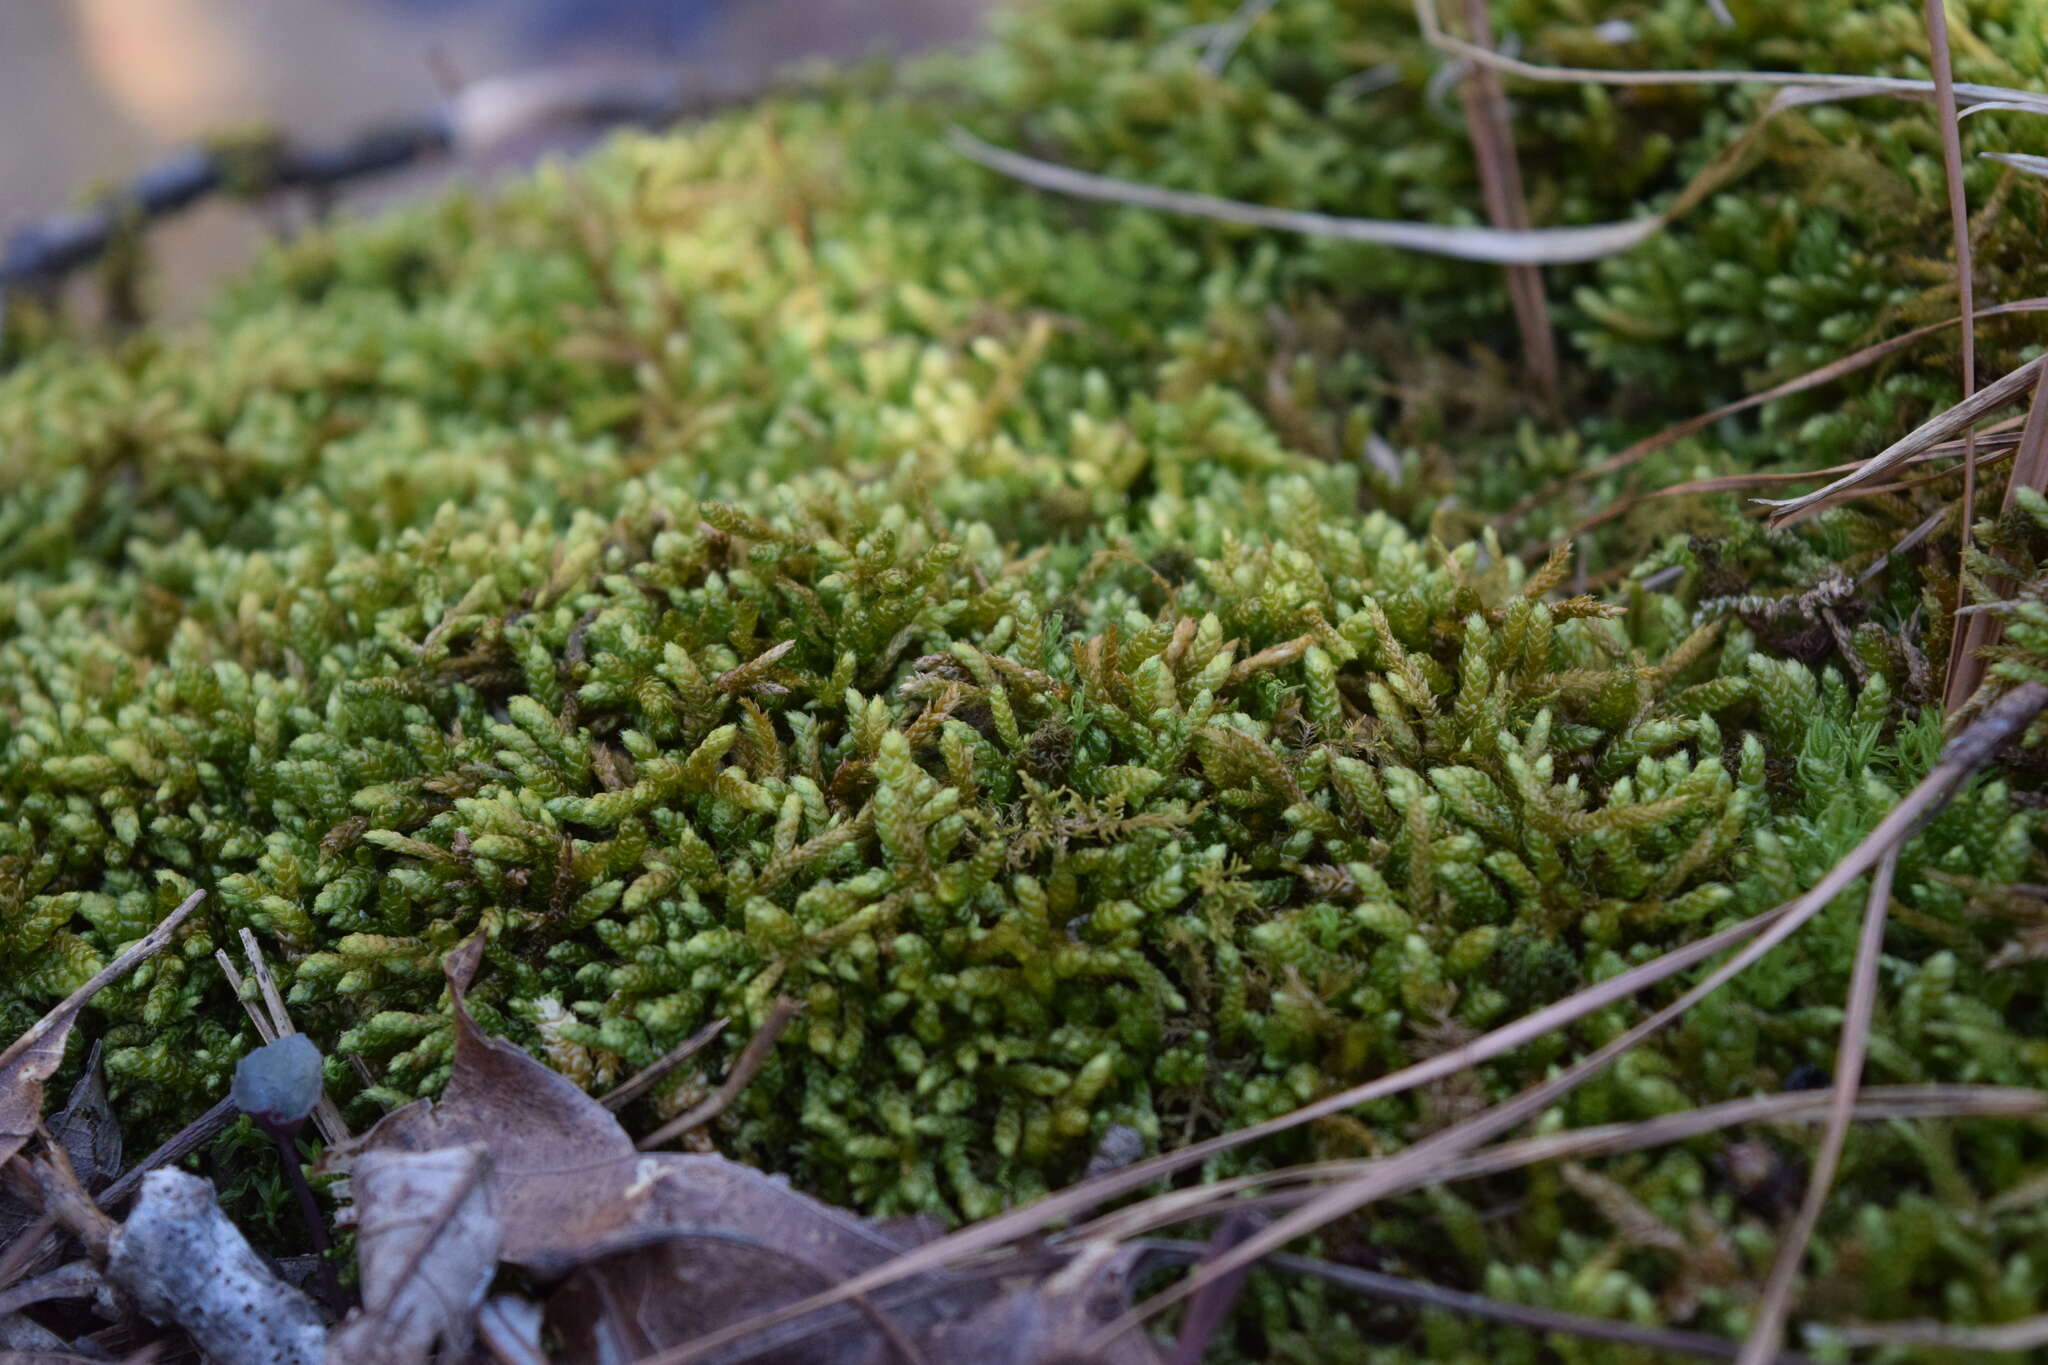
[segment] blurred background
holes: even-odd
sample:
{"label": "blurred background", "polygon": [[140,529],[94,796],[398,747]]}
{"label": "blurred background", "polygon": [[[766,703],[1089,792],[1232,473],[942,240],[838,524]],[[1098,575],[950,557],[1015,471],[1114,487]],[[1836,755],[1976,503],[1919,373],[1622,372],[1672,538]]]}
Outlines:
{"label": "blurred background", "polygon": [[[0,238],[23,221],[71,206],[96,186],[123,180],[194,136],[260,123],[303,142],[327,144],[435,106],[452,83],[557,67],[644,72],[656,65],[706,69],[735,84],[805,59],[860,57],[970,41],[979,31],[989,0],[0,0]],[[190,316],[219,275],[245,260],[267,228],[249,208],[211,201],[151,230],[156,263],[150,298],[161,316]],[[366,211],[469,170],[443,162],[431,169],[369,184],[344,196],[344,211]]]}

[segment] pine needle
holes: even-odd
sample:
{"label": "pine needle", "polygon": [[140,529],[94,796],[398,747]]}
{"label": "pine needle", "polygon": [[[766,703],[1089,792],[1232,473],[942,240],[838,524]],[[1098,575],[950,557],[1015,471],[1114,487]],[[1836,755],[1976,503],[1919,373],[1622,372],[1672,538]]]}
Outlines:
{"label": "pine needle", "polygon": [[[1497,76],[1488,68],[1473,64],[1460,87],[1487,215],[1497,228],[1520,231],[1531,226],[1507,101]],[[1504,273],[1529,372],[1543,398],[1553,410],[1559,402],[1559,358],[1539,267],[1531,265],[1510,265]],[[1473,41],[1489,48],[1495,43],[1485,0],[1464,0],[1464,19]]]}
{"label": "pine needle", "polygon": [[[1948,36],[1945,0],[1923,0],[1953,236],[1955,241],[1957,286],[1962,317],[1974,319],[1974,278],[1968,209]],[[1943,709],[1952,716],[1974,691],[1982,677],[1982,664],[1968,651],[1970,631],[1954,632]],[[1966,428],[1961,520],[1958,528],[1962,552],[1967,556],[1976,512],[1977,471],[1974,437]],[[1964,326],[1961,336],[1962,399],[1967,402],[1976,390],[1974,323]]]}
{"label": "pine needle", "polygon": [[1775,1356],[1790,1296],[1836,1173],[1854,1109],[1868,1047],[1877,988],[1877,976],[1899,850],[1895,845],[1879,864],[1869,892],[1838,1045],[1827,1122],[1803,1199],[1792,1224],[1783,1239],[1737,1365],[1759,1365]]}

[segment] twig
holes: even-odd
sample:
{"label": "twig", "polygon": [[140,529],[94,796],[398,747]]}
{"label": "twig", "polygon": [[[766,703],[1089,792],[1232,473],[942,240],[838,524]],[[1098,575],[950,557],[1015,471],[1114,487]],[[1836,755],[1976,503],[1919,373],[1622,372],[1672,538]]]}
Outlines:
{"label": "twig", "polygon": [[745,1088],[766,1063],[780,1034],[802,1010],[802,1006],[787,997],[777,997],[771,1005],[767,1016],[736,1062],[725,1080],[714,1094],[682,1115],[646,1136],[637,1144],[640,1150],[652,1150],[716,1118]]}
{"label": "twig", "polygon": [[[1936,115],[1941,135],[1945,176],[1956,255],[1956,274],[1961,315],[1974,320],[1974,283],[1968,207],[1955,102],[1945,0],[1923,0],[1936,98]],[[1970,630],[1954,631],[1944,696],[1944,712],[1952,716],[1975,689],[1978,681],[1969,665]],[[1962,555],[1968,554],[1976,515],[1977,472],[1974,433],[1966,428],[1961,516],[1958,529]],[[1961,331],[1962,400],[1967,401],[1976,390],[1974,321]],[[1959,565],[1958,582],[1962,581],[1963,569]]]}
{"label": "twig", "polygon": [[205,891],[201,890],[192,893],[146,935],[128,948],[41,1018],[0,1054],[0,1074],[4,1072],[38,1042],[73,1016],[102,989],[163,948],[176,930],[205,897]]}
{"label": "twig", "polygon": [[285,1036],[298,1031],[292,1022],[279,989],[263,955],[261,947],[252,930],[244,926],[238,933],[266,1008],[271,1019],[275,1036]]}
{"label": "twig", "polygon": [[669,1052],[602,1096],[599,1101],[606,1109],[616,1112],[644,1095],[679,1065],[693,1056],[720,1035],[728,1025],[728,1017],[721,1016],[702,1027],[673,1048]]}
{"label": "twig", "polygon": [[[1527,230],[1531,225],[1513,137],[1508,105],[1497,76],[1488,67],[1471,65],[1460,88],[1487,215],[1498,229]],[[1534,265],[1510,265],[1504,271],[1512,308],[1522,340],[1525,362],[1545,402],[1555,411],[1559,400],[1559,362],[1555,339],[1548,313],[1541,270]],[[1464,0],[1464,16],[1472,41],[1490,49],[1495,43],[1485,0]]]}
{"label": "twig", "polygon": [[1866,1056],[1877,988],[1877,976],[1899,851],[1896,844],[1879,863],[1869,892],[1838,1045],[1827,1122],[1802,1201],[1789,1230],[1785,1233],[1739,1359],[1739,1365],[1761,1365],[1776,1353],[1791,1292],[1834,1179],[1853,1114]]}
{"label": "twig", "polygon": [[[1313,1276],[1374,1297],[1409,1303],[1506,1323],[1540,1333],[1557,1333],[1624,1344],[1648,1350],[1724,1360],[1736,1357],[1736,1344],[1704,1333],[1647,1327],[1551,1309],[1509,1303],[1489,1297],[1299,1255],[1281,1253],[1268,1257],[1266,1263],[1277,1270]],[[1205,1253],[1202,1243],[1148,1238],[1138,1245],[1176,1259],[1193,1259]],[[1811,1358],[1788,1351],[1771,1357],[1781,1365],[1807,1365]]]}
{"label": "twig", "polygon": [[134,1194],[149,1171],[178,1162],[210,1140],[229,1125],[240,1111],[230,1098],[221,1100],[139,1161],[98,1196],[99,1207],[112,1212]]}

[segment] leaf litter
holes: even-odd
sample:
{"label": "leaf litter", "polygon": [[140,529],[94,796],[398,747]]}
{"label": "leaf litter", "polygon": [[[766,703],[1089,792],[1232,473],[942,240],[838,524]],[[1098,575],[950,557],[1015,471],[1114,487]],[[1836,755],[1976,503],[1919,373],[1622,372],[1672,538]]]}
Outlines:
{"label": "leaf litter", "polygon": [[[208,1358],[225,1364],[358,1365],[456,1360],[634,1360],[678,1347],[722,1326],[773,1312],[891,1262],[938,1232],[919,1219],[881,1225],[795,1191],[786,1180],[712,1154],[642,1151],[604,1102],[476,1024],[464,1000],[482,945],[472,939],[445,959],[456,1039],[451,1077],[441,1096],[396,1110],[359,1137],[326,1149],[313,1167],[347,1201],[337,1222],[353,1228],[360,1302],[338,1319],[272,1268],[222,1211],[209,1183],[185,1171],[160,1169],[142,1175],[136,1208],[118,1225],[94,1204],[60,1144],[38,1139],[41,1084],[58,1067],[69,1022],[41,1030],[1,1097],[22,1120],[15,1183],[89,1254],[0,1293],[0,1323],[49,1300],[101,1300],[114,1312],[181,1329]],[[974,1358],[1010,1365],[1074,1358],[1083,1343],[1132,1305],[1144,1247],[1103,1240],[1003,1263],[1000,1274],[936,1269],[807,1314],[717,1358],[844,1365]],[[246,1111],[303,1121],[317,1090],[317,1055],[304,1035],[288,1034],[245,1057],[234,1097]],[[1114,1365],[1150,1365],[1159,1357],[1141,1337],[1094,1357]],[[764,1052],[793,1011],[777,1006],[756,1038]],[[502,1275],[533,1295],[490,1293]]]}

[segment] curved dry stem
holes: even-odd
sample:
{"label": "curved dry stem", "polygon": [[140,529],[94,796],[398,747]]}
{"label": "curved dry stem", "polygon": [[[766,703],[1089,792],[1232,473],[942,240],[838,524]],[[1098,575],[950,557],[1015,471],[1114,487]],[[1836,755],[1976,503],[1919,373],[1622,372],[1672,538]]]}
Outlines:
{"label": "curved dry stem", "polygon": [[1792,499],[1778,500],[1758,499],[1761,505],[1770,508],[1774,525],[1885,474],[1932,447],[1974,426],[1979,420],[2025,394],[2048,368],[2048,357],[2038,357],[2019,366],[1980,391],[1931,418],[1846,475],[1821,488]]}
{"label": "curved dry stem", "polygon": [[1030,157],[989,144],[956,125],[947,133],[953,148],[973,161],[1028,185],[1078,198],[1116,203],[1263,228],[1399,248],[1458,259],[1505,266],[1583,263],[1628,251],[1662,230],[1735,175],[1774,108],[1689,182],[1665,210],[1638,219],[1581,227],[1509,228],[1441,225],[1399,220],[1362,219],[1251,203],[1104,176]]}
{"label": "curved dry stem", "polygon": [[1828,1329],[1827,1336],[1851,1347],[1900,1345],[1933,1347],[1949,1351],[1986,1352],[2025,1352],[2048,1346],[2048,1313],[1992,1326],[1962,1327],[1927,1321],[1867,1324]]}

